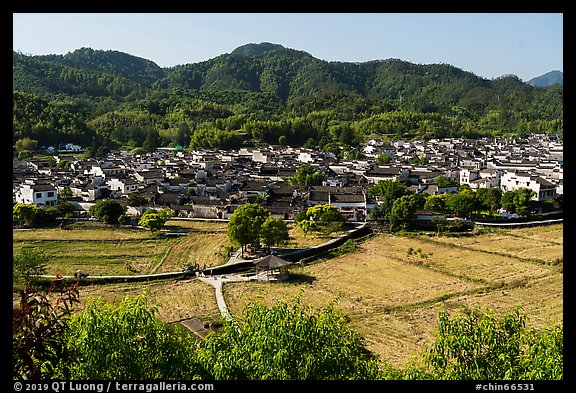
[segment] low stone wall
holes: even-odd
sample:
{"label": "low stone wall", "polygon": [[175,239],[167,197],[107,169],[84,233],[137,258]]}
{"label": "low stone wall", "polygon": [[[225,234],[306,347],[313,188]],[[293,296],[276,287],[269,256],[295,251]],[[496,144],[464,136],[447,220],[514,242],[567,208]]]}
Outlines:
{"label": "low stone wall", "polygon": [[[348,231],[322,244],[277,255],[281,258],[291,262],[297,262],[303,259],[309,259],[322,254],[343,244],[349,239],[355,239],[363,237],[371,233],[371,229],[365,222],[358,227]],[[155,280],[168,279],[191,278],[195,277],[194,273],[172,272],[167,273],[163,273],[144,275],[108,276],[89,276],[85,278],[76,278],[72,276],[64,276],[66,279],[77,280],[82,284],[136,282]],[[206,275],[211,274],[226,274],[230,273],[248,271],[254,268],[253,260],[248,260],[230,264],[226,264],[212,267],[203,271]],[[56,276],[50,276],[46,275],[36,277],[45,280],[54,280]]]}
{"label": "low stone wall", "polygon": [[372,231],[368,225],[364,223],[357,228],[353,229],[342,234],[337,237],[319,245],[314,246],[307,248],[278,255],[281,258],[291,262],[297,262],[303,259],[309,259],[322,254],[330,250],[340,246],[350,239],[356,239],[367,235],[372,232]]}
{"label": "low stone wall", "polygon": [[563,223],[563,219],[552,219],[550,220],[529,221],[519,222],[521,221],[515,222],[506,222],[502,223],[488,222],[475,222],[475,225],[481,227],[493,227],[510,228],[514,228],[536,226],[547,225],[559,223]]}

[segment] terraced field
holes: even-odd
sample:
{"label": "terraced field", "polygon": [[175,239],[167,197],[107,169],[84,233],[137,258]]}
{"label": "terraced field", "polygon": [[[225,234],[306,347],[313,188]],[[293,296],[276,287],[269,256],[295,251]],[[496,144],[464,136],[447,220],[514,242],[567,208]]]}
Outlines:
{"label": "terraced field", "polygon": [[[354,252],[304,265],[290,267],[291,279],[285,283],[243,282],[226,283],[222,288],[230,313],[239,314],[249,299],[260,297],[270,304],[280,299],[288,301],[299,295],[302,302],[318,308],[336,300],[339,309],[350,317],[351,326],[365,338],[368,347],[387,362],[399,365],[419,355],[424,346],[430,342],[436,330],[438,312],[441,308],[453,312],[472,307],[484,307],[504,313],[518,306],[528,315],[528,325],[541,326],[563,322],[563,228],[560,224],[525,229],[485,230],[467,236],[445,237],[424,234],[407,236],[375,235],[359,243]],[[171,230],[189,230],[188,236],[167,239],[154,235],[147,231],[89,228],[68,231],[54,230],[14,231],[13,252],[25,246],[41,249],[49,258],[49,273],[72,274],[78,267],[93,274],[128,274],[124,266],[127,260],[141,273],[179,270],[182,265],[196,262],[216,265],[224,262],[229,245],[225,230],[225,223],[171,223]],[[82,309],[90,298],[101,297],[107,302],[118,303],[126,294],[137,295],[147,289],[152,303],[159,303],[159,317],[167,323],[193,317],[216,320],[219,315],[213,288],[196,279],[134,283],[81,286]],[[304,236],[292,227],[292,247],[322,243],[326,239]]]}
{"label": "terraced field", "polygon": [[[233,283],[224,285],[224,294],[230,311],[238,314],[248,299],[259,296],[270,304],[279,299],[288,301],[298,295],[305,304],[321,307],[338,298],[338,307],[351,318],[351,326],[365,337],[368,347],[386,361],[399,365],[416,356],[433,337],[436,329],[439,308],[452,312],[473,307],[487,308],[504,313],[519,305],[528,316],[528,324],[535,326],[560,323],[563,317],[562,226],[558,226],[490,232],[475,236],[463,237],[440,237],[424,235],[404,237],[381,234],[362,243],[356,252],[291,270],[297,280],[272,285],[264,283]],[[543,245],[548,246],[545,253],[540,251]],[[495,245],[500,246],[496,251],[490,248]]]}

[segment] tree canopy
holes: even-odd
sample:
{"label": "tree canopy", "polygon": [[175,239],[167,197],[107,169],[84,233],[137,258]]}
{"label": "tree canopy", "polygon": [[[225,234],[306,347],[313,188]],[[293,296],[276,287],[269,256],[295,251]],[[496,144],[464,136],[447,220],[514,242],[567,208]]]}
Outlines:
{"label": "tree canopy", "polygon": [[[91,298],[84,309],[72,315],[71,309],[79,300],[76,286],[60,289],[60,301],[53,305],[47,296],[39,293],[27,286],[22,292],[22,308],[14,313],[14,377],[40,379],[112,379],[135,380],[157,379],[252,380],[372,380],[376,379],[455,380],[563,380],[563,325],[538,328],[526,327],[527,316],[517,308],[497,316],[494,310],[474,308],[463,312],[448,312],[440,309],[436,334],[425,346],[420,356],[401,366],[393,366],[379,361],[376,355],[367,349],[364,338],[349,326],[350,319],[337,308],[338,298],[333,299],[327,306],[318,308],[303,305],[298,295],[290,302],[278,300],[270,306],[259,298],[250,300],[240,313],[222,321],[222,328],[199,341],[179,326],[171,326],[158,319],[158,306],[150,304],[146,292],[135,297],[127,296],[117,305],[106,304],[100,299]],[[43,329],[30,328],[38,323]],[[49,292],[57,289],[53,285]]]}
{"label": "tree canopy", "polygon": [[258,245],[259,243],[262,226],[268,216],[267,211],[260,205],[256,203],[244,204],[237,207],[231,217],[228,223],[228,238],[234,243],[239,244],[244,252],[244,247],[249,244]]}
{"label": "tree canopy", "polygon": [[100,221],[102,221],[108,224],[117,224],[120,216],[124,214],[126,209],[119,202],[109,199],[104,200],[99,200],[93,205],[89,209],[89,214],[96,218]]}

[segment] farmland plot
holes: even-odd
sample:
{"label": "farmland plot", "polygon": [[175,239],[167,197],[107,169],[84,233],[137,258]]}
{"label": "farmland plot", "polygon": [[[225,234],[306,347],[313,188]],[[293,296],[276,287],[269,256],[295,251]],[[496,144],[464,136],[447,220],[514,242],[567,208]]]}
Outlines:
{"label": "farmland plot", "polygon": [[[145,274],[155,265],[159,263],[166,252],[175,240],[153,239],[99,240],[63,240],[50,240],[27,242],[13,242],[13,250],[16,254],[24,246],[33,248],[44,253],[47,258],[47,274],[53,275],[57,274],[72,275],[78,269],[85,271],[94,276],[107,275],[118,275]],[[127,262],[134,271],[128,271],[125,266]]]}
{"label": "farmland plot", "polygon": [[132,283],[122,283],[114,284],[81,286],[80,291],[80,305],[76,307],[77,312],[84,309],[89,299],[102,298],[107,303],[118,305],[126,295],[137,297],[147,290],[149,303],[158,306],[158,317],[165,322],[174,322],[193,317],[217,319],[219,314],[213,288],[207,284],[195,279],[185,279],[187,280],[142,282],[136,285]]}
{"label": "farmland plot", "polygon": [[[420,354],[426,345],[430,344],[438,325],[438,312],[441,308],[449,313],[479,307],[505,313],[518,306],[528,315],[528,325],[539,326],[563,322],[563,282],[561,269],[542,260],[534,260],[536,247],[531,248],[531,244],[558,246],[562,231],[543,231],[545,238],[540,240],[537,232],[521,232],[518,237],[513,229],[508,236],[515,241],[498,253],[482,246],[496,241],[490,234],[459,238],[436,238],[432,240],[427,236],[402,237],[382,234],[362,242],[355,252],[305,266],[291,268],[294,279],[284,283],[228,283],[224,285],[224,295],[231,313],[239,313],[250,298],[261,297],[270,305],[279,299],[287,301],[299,295],[302,303],[322,308],[338,297],[337,308],[350,317],[350,326],[364,337],[367,347],[385,361],[395,365],[401,365]],[[560,255],[559,249],[552,248],[551,257],[544,252],[547,260]],[[521,247],[521,237],[526,236],[526,248]],[[531,249],[530,254],[521,254],[525,249]]]}
{"label": "farmland plot", "polygon": [[487,233],[480,236],[464,237],[433,237],[434,241],[449,244],[463,248],[467,248],[484,251],[491,253],[503,255],[508,255],[522,259],[531,260],[544,264],[550,264],[555,262],[563,257],[562,225],[553,225],[554,228],[542,227],[526,228],[510,230],[498,230]]}
{"label": "farmland plot", "polygon": [[[545,266],[511,256],[502,255],[485,250],[477,250],[471,247],[465,247],[460,244],[454,244],[431,241],[426,237],[416,237],[412,238],[402,237],[384,237],[381,242],[382,247],[386,249],[387,254],[407,262],[419,263],[433,270],[456,276],[465,279],[488,284],[512,284],[521,280],[546,276],[551,273],[551,267]],[[418,255],[407,255],[410,249],[419,250],[428,257],[423,258]]]}
{"label": "farmland plot", "polygon": [[181,271],[184,266],[198,263],[201,268],[204,264],[208,267],[221,265],[228,260],[228,256],[227,252],[232,244],[229,240],[226,233],[191,233],[186,236],[179,239],[178,243],[172,247],[162,262],[153,272],[160,273],[177,271]]}

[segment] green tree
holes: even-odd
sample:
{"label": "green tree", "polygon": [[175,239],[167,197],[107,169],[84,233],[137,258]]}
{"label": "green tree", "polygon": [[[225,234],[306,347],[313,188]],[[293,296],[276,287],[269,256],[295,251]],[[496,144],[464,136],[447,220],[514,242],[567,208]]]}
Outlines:
{"label": "green tree", "polygon": [[447,194],[444,194],[440,195],[432,195],[428,197],[424,205],[424,209],[439,213],[443,213],[445,210],[445,197],[441,196]]}
{"label": "green tree", "polygon": [[531,202],[531,198],[536,194],[533,190],[526,188],[519,188],[519,189],[507,191],[502,194],[501,201],[501,207],[510,213],[516,213],[522,216],[526,215],[530,208]]}
{"label": "green tree", "polygon": [[404,184],[394,180],[387,179],[380,181],[368,189],[368,194],[371,196],[376,196],[380,202],[379,205],[378,217],[385,218],[387,217],[391,210],[394,202],[401,197],[407,195],[411,194],[411,192]]}
{"label": "green tree", "polygon": [[283,244],[289,240],[289,233],[288,228],[286,224],[283,220],[269,216],[263,223],[261,229],[260,236],[265,246],[267,246],[269,251],[271,246]]}
{"label": "green tree", "polygon": [[140,191],[136,191],[131,193],[128,195],[128,203],[127,201],[128,206],[138,207],[147,205],[150,203],[149,202],[146,198],[142,197]]}
{"label": "green tree", "polygon": [[15,147],[18,152],[27,151],[33,152],[37,150],[38,141],[27,137],[19,139],[15,142]]}
{"label": "green tree", "polygon": [[304,164],[297,169],[295,174],[287,179],[288,183],[292,186],[302,191],[308,190],[310,186],[321,185],[325,177],[324,173],[316,170],[314,167],[308,164]]}
{"label": "green tree", "polygon": [[319,205],[311,206],[306,211],[305,218],[297,222],[297,225],[306,233],[311,230],[322,232],[326,235],[339,230],[342,228],[342,217],[338,208],[328,204],[321,204]]}
{"label": "green tree", "polygon": [[455,182],[447,178],[443,175],[440,175],[436,177],[434,181],[435,181],[438,187],[444,187],[457,185]]}
{"label": "green tree", "polygon": [[392,159],[390,155],[386,153],[381,153],[376,156],[375,161],[378,165],[385,165],[390,163]]}
{"label": "green tree", "polygon": [[160,146],[160,138],[158,132],[154,130],[150,130],[147,134],[146,138],[143,143],[142,148],[147,152],[151,152],[155,151],[158,146]]}
{"label": "green tree", "polygon": [[47,269],[46,263],[47,261],[47,257],[44,252],[28,247],[23,247],[17,254],[13,256],[13,278],[17,281],[28,283],[31,276],[46,274]]}
{"label": "green tree", "polygon": [[89,214],[99,220],[109,224],[118,224],[118,219],[123,213],[124,215],[126,209],[118,202],[113,200],[99,200],[93,205],[89,209]]}
{"label": "green tree", "polygon": [[256,198],[256,203],[257,203],[261,205],[267,204],[266,203],[270,197],[270,194],[267,192],[263,192],[265,193],[258,194],[258,195]]}
{"label": "green tree", "polygon": [[70,366],[70,379],[88,380],[93,379],[113,379],[136,380],[161,379],[189,379],[198,378],[201,371],[196,365],[194,353],[197,343],[193,336],[177,327],[172,328],[160,321],[157,316],[158,308],[149,304],[147,293],[134,297],[126,296],[118,306],[103,303],[102,299],[89,299],[87,307],[70,319],[65,338],[68,349],[77,362],[70,365],[60,364],[61,371]]}
{"label": "green tree", "polygon": [[20,150],[18,153],[18,158],[21,159],[25,159],[32,158],[34,155],[33,151],[29,150]]}
{"label": "green tree", "polygon": [[480,208],[488,211],[491,215],[499,209],[501,205],[502,194],[501,190],[497,187],[491,187],[489,188],[480,188],[475,191],[476,201],[477,199]]}
{"label": "green tree", "polygon": [[439,312],[439,325],[435,341],[426,348],[423,357],[425,363],[424,374],[420,378],[470,380],[520,380],[537,378],[542,379],[563,379],[563,330],[561,326],[541,330],[526,327],[527,317],[517,308],[500,317],[490,310],[483,310],[476,308],[464,313],[459,313],[450,318],[446,311]]}
{"label": "green tree", "polygon": [[73,196],[71,189],[69,186],[67,186],[60,190],[59,195],[58,193],[59,198],[66,199],[72,198]]}
{"label": "green tree", "polygon": [[168,218],[163,215],[154,209],[149,209],[143,213],[137,225],[150,229],[151,233],[160,230],[165,224]]}
{"label": "green tree", "polygon": [[267,211],[260,205],[256,203],[244,204],[236,208],[228,223],[228,237],[232,242],[240,245],[242,249],[242,257],[244,254],[245,246],[249,244],[258,244],[259,242],[262,225],[268,216]]}
{"label": "green tree", "polygon": [[409,195],[405,195],[395,200],[390,211],[387,216],[389,223],[389,227],[391,231],[404,230],[410,228],[415,211],[419,208],[422,203],[421,199],[419,198],[417,194],[413,194]]}
{"label": "green tree", "polygon": [[73,202],[60,200],[56,206],[56,217],[66,217],[64,218],[72,217],[74,214],[75,209],[75,205],[72,203]]}
{"label": "green tree", "polygon": [[[48,289],[46,293],[39,292],[27,284],[24,289],[19,290],[20,298],[20,306],[13,314],[12,348],[13,372],[14,379],[23,380],[43,380],[59,378],[64,379],[70,379],[69,367],[74,360],[69,355],[64,337],[69,317],[72,313],[73,306],[79,302],[78,284],[68,285],[64,279],[56,279]],[[60,369],[57,365],[64,365]]]}
{"label": "green tree", "polygon": [[262,301],[252,300],[246,305],[241,316],[233,316],[230,321],[225,321],[222,329],[218,334],[207,337],[199,351],[198,356],[211,378],[222,380],[269,380],[374,379],[379,376],[379,367],[377,357],[365,348],[364,339],[348,326],[349,319],[336,309],[334,301],[323,309],[314,310],[309,306],[303,306],[298,296],[289,304],[279,300],[270,308]]}
{"label": "green tree", "polygon": [[476,210],[476,200],[474,192],[469,190],[465,190],[455,194],[448,194],[445,201],[445,206],[447,210],[455,214],[460,217],[465,217],[475,210]]}
{"label": "green tree", "polygon": [[13,222],[17,223],[20,225],[30,225],[35,222],[35,218],[37,214],[38,208],[37,206],[28,204],[20,203],[16,203],[13,207]]}

